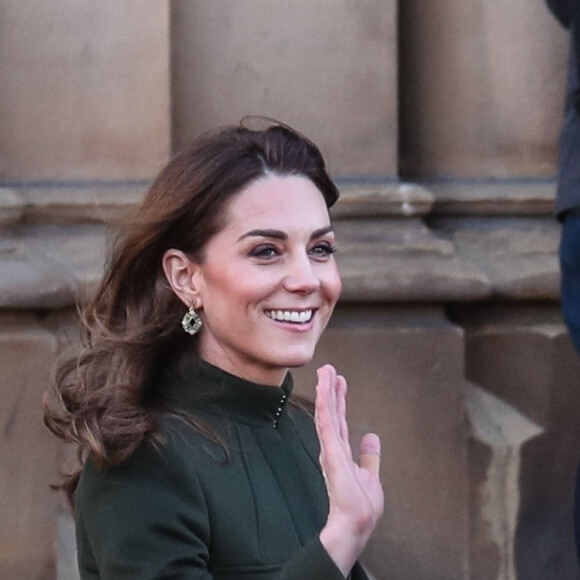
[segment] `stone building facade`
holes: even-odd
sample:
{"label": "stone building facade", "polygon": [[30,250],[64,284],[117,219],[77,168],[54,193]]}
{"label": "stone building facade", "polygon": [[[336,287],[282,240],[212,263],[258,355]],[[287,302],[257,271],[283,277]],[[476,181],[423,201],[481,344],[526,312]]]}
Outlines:
{"label": "stone building facade", "polygon": [[386,513],[364,559],[376,578],[387,580],[578,580],[571,524],[574,473],[580,445],[580,367],[560,317],[557,253],[559,227],[552,216],[557,135],[561,118],[568,41],[540,0],[510,0],[501,4],[474,0],[298,0],[287,2],[264,0],[0,0],[0,502],[0,577],[15,580],[75,578],[71,522],[58,495],[48,489],[70,454],[56,443],[41,423],[41,399],[57,357],[76,332],[75,303],[94,288],[102,268],[107,227],[123,217],[170,155],[202,130],[258,113],[290,123],[320,144],[344,193],[334,213],[344,285],[342,299],[312,365],[295,373],[302,393],[311,393],[316,363],[332,361],[349,380],[353,439],[370,428],[382,435],[384,450],[382,473],[387,499]]}

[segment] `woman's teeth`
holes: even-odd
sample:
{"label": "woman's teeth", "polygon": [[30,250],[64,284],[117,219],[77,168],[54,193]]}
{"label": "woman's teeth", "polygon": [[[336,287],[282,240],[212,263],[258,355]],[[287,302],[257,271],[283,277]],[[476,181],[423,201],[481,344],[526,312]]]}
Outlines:
{"label": "woman's teeth", "polygon": [[278,321],[298,323],[302,323],[309,322],[311,319],[313,314],[312,310],[299,311],[293,311],[271,310],[265,312],[268,317],[274,320]]}

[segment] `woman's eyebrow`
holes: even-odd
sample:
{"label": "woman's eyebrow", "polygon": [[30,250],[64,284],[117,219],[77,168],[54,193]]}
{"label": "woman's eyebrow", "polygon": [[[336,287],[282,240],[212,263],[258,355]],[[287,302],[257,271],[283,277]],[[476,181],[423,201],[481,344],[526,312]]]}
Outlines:
{"label": "woman's eyebrow", "polygon": [[[284,241],[288,240],[288,234],[280,230],[268,229],[254,229],[242,235],[238,240],[239,241],[249,237],[261,237],[278,239]],[[333,231],[334,231],[331,225],[316,230],[311,234],[310,239],[315,239],[323,236]]]}
{"label": "woman's eyebrow", "polygon": [[269,229],[265,230],[259,229],[255,229],[246,233],[239,238],[238,241],[248,237],[260,237],[273,238],[283,240],[287,240],[289,235],[279,230],[273,230]]}
{"label": "woman's eyebrow", "polygon": [[329,233],[334,232],[334,229],[332,225],[327,226],[314,231],[311,236],[310,239],[315,239],[323,236]]}

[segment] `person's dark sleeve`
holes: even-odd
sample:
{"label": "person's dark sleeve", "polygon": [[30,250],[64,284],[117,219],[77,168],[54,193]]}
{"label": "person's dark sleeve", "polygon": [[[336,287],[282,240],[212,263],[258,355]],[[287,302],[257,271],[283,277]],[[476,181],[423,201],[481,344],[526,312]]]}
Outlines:
{"label": "person's dark sleeve", "polygon": [[[577,69],[578,78],[580,78],[580,0],[546,0],[547,6],[560,23],[561,25],[570,30],[571,42],[571,49],[573,52],[573,62]],[[571,97],[577,114],[580,114],[580,89],[574,91]]]}
{"label": "person's dark sleeve", "polygon": [[546,4],[552,13],[560,23],[560,24],[566,28],[570,28],[571,24],[571,11],[572,3],[577,0],[546,0]]}
{"label": "person's dark sleeve", "polygon": [[150,580],[171,578],[175,580],[211,580],[208,570],[210,532],[204,496],[198,481],[182,469],[167,450],[162,453],[152,446],[146,446],[121,465],[102,472],[97,471],[92,464],[86,464],[76,502],[77,518],[77,547],[79,555],[79,569],[87,571],[87,577],[91,577],[91,568],[98,569],[101,580]]}
{"label": "person's dark sleeve", "polygon": [[[574,52],[575,63],[577,72],[577,78],[580,79],[580,0],[570,0],[571,9],[570,10],[571,22],[570,26],[571,30],[572,44],[572,48]],[[574,93],[574,104],[576,109],[576,113],[580,116],[580,89],[577,89]]]}

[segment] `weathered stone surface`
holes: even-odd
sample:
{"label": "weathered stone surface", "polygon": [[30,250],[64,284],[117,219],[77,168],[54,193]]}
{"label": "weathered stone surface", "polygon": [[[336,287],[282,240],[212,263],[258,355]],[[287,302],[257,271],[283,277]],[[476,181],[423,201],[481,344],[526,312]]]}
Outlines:
{"label": "weathered stone surface", "polygon": [[[454,180],[422,181],[421,184],[354,181],[343,182],[339,180],[340,198],[332,211],[333,219],[396,217],[419,217],[428,215],[457,216],[511,216],[550,215],[553,210],[556,183],[552,180],[502,180],[493,182],[480,180]],[[63,183],[59,185],[33,186],[21,185],[12,189],[0,189],[0,225],[9,225],[23,218],[29,223],[69,223],[114,222],[124,218],[142,198],[151,182],[144,180],[135,182],[103,183]]]}
{"label": "weathered stone surface", "polygon": [[459,300],[480,299],[489,295],[489,281],[483,272],[456,254],[453,244],[447,239],[430,231],[420,220],[414,219],[369,220],[348,220],[335,223],[339,251],[338,260],[343,280],[342,301],[398,301]]}
{"label": "weathered stone surface", "polygon": [[0,226],[6,226],[11,225],[20,221],[24,214],[24,205],[21,197],[15,190],[4,188],[0,188]]}
{"label": "weathered stone surface", "polygon": [[543,1],[514,0],[498,5],[477,0],[443,0],[435,3],[411,0],[400,3],[401,75],[400,107],[401,111],[401,164],[403,171],[419,175],[465,177],[554,176],[557,151],[556,143],[562,116],[568,45],[566,35],[550,14]]}
{"label": "weathered stone surface", "polygon": [[432,214],[438,215],[506,216],[539,215],[547,216],[553,213],[556,184],[553,179],[547,180],[498,180],[494,181],[484,180],[442,180],[434,182],[421,182],[422,186],[426,188],[434,198]]}
{"label": "weathered stone surface", "polygon": [[169,5],[168,0],[145,0],[137,3],[130,0],[78,0],[30,1],[4,0],[0,9],[2,48],[0,55],[0,77],[3,83],[0,98],[0,178],[11,180],[114,179],[148,178],[154,175],[168,156],[170,144]]}
{"label": "weathered stone surface", "polygon": [[19,187],[18,190],[22,199],[26,205],[26,223],[79,223],[104,222],[109,223],[118,221],[128,215],[131,210],[141,200],[149,185],[149,181],[118,184],[64,184],[59,187],[54,186],[40,187]]}
{"label": "weathered stone surface", "polygon": [[63,509],[58,517],[57,524],[58,528],[57,551],[57,569],[56,580],[79,580],[79,575],[76,554],[76,546],[74,521],[70,513]]}
{"label": "weathered stone surface", "polygon": [[3,255],[0,264],[0,308],[55,308],[70,304],[74,302],[78,293],[76,281],[70,272],[65,269],[61,263],[47,261],[41,256],[31,256],[19,249],[15,249],[9,256]]}
{"label": "weathered stone surface", "polygon": [[430,224],[436,232],[447,235],[452,242],[458,257],[484,273],[490,284],[490,296],[496,299],[555,300],[559,299],[559,269],[557,255],[560,233],[560,226],[552,217],[487,219],[475,218],[446,218],[430,220]]}
{"label": "weathered stone surface", "polygon": [[332,217],[341,219],[352,217],[374,217],[372,218],[399,216],[405,217],[426,215],[431,209],[433,202],[433,196],[429,191],[418,185],[407,183],[379,184],[367,184],[363,183],[343,185],[339,183],[340,197],[336,205],[332,210]]}
{"label": "weathered stone surface", "polygon": [[465,396],[472,437],[469,448],[470,498],[470,580],[486,580],[490,578],[500,578],[504,580],[516,580],[521,577],[516,570],[516,540],[519,510],[521,501],[519,479],[521,475],[521,456],[523,444],[541,434],[543,430],[512,407],[479,387],[467,384]]}
{"label": "weathered stone surface", "polygon": [[57,226],[39,226],[26,228],[24,236],[21,231],[3,239],[0,245],[0,308],[58,308],[75,304],[79,298],[89,295],[94,289],[101,277],[103,268],[105,232],[102,226],[80,226],[65,228]]}
{"label": "weathered stone surface", "polygon": [[104,226],[79,225],[67,228],[56,226],[41,226],[28,228],[25,245],[29,253],[42,253],[47,259],[63,264],[76,280],[79,296],[92,292],[95,286],[101,280],[106,252],[105,248],[109,233]]}
{"label": "weathered stone surface", "polygon": [[547,579],[578,580],[580,572],[577,566],[572,525],[574,479],[580,446],[580,425],[578,411],[580,364],[555,307],[526,307],[511,305],[464,310],[455,317],[466,329],[466,372],[469,379],[515,409],[541,429],[541,433],[525,442],[520,450],[519,505],[514,550],[518,578],[537,580]]}
{"label": "weathered stone surface", "polygon": [[21,231],[4,238],[0,247],[0,307],[13,309],[34,308],[58,308],[75,304],[77,300],[88,295],[93,291],[101,277],[103,268],[105,232],[103,227],[95,226],[80,226],[65,228],[57,226],[27,227],[23,236]]}
{"label": "weathered stone surface", "polygon": [[[101,222],[111,223],[121,220],[128,215],[143,197],[151,182],[147,180],[137,182],[111,183],[63,183],[59,185],[33,186],[20,185],[16,190],[0,190],[0,213],[3,209],[3,202],[8,211],[18,199],[20,209],[18,219],[25,218],[26,223],[61,223],[65,224]],[[341,219],[369,217],[414,217],[423,216],[429,213],[433,204],[433,195],[422,186],[410,183],[385,183],[350,182],[339,183],[340,197],[332,211],[333,219]],[[1,194],[7,192],[5,204]]]}
{"label": "weathered stone surface", "polygon": [[0,510],[0,575],[11,580],[29,580],[33,578],[53,578],[55,567],[56,516],[58,512],[58,497],[48,486],[57,481],[57,445],[42,423],[41,398],[49,382],[56,351],[54,340],[31,315],[11,315],[4,313],[0,315],[0,366],[2,370],[0,382],[0,419],[2,442],[0,446]]}
{"label": "weathered stone surface", "polygon": [[172,4],[174,131],[176,145],[180,149],[196,135],[209,128],[237,122],[245,115],[266,115],[292,125],[313,139],[322,149],[335,176],[395,176],[397,172],[397,58],[396,1],[370,0],[354,3],[344,0],[336,0],[330,3],[301,0],[290,3],[253,0],[242,2],[217,3],[194,0],[176,0]]}
{"label": "weathered stone surface", "polygon": [[383,307],[341,306],[337,311],[318,348],[314,361],[308,367],[295,371],[297,390],[311,398],[316,379],[314,370],[324,363],[333,363],[349,382],[348,412],[352,439],[355,446],[364,432],[375,431],[381,436],[383,448],[381,472],[387,499],[385,513],[365,556],[365,561],[377,578],[402,580],[466,580],[468,575],[467,462],[463,391],[463,339],[461,329],[450,324],[437,308],[403,307],[399,309]]}

